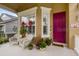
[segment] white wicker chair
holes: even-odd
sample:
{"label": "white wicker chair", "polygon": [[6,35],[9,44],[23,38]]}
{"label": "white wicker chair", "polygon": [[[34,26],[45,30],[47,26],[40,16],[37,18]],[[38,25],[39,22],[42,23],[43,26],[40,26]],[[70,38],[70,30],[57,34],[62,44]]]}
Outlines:
{"label": "white wicker chair", "polygon": [[29,34],[24,38],[19,39],[19,45],[23,48],[27,47],[28,44],[32,41],[33,37],[33,35],[31,34]]}
{"label": "white wicker chair", "polygon": [[9,38],[9,42],[11,46],[12,45],[18,44],[18,37],[17,39],[18,35],[16,33],[13,37]]}

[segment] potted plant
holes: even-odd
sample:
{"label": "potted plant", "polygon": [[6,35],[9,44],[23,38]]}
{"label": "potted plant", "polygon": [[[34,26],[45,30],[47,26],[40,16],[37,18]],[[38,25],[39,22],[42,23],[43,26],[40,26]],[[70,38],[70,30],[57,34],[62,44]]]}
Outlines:
{"label": "potted plant", "polygon": [[20,33],[22,36],[23,39],[26,35],[26,26],[25,28],[24,24],[22,24],[20,29]]}
{"label": "potted plant", "polygon": [[45,49],[47,45],[45,41],[46,40],[42,40],[39,45],[39,46],[41,50],[45,50]]}
{"label": "potted plant", "polygon": [[51,45],[51,39],[47,38],[46,37],[45,41],[48,46]]}
{"label": "potted plant", "polygon": [[31,43],[29,44],[27,45],[29,46],[27,46],[29,50],[32,50],[33,48],[33,44]]}

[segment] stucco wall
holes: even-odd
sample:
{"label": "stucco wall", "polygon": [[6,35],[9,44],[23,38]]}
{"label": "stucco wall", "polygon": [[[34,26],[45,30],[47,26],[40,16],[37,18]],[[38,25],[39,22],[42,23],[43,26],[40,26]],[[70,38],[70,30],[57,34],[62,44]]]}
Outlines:
{"label": "stucco wall", "polygon": [[[71,4],[69,4],[69,25],[72,24],[76,24],[77,23],[76,14],[77,8],[77,4],[73,3]],[[79,34],[79,29],[77,28],[75,28],[69,27],[69,46],[70,48],[74,48],[74,36],[75,34]]]}

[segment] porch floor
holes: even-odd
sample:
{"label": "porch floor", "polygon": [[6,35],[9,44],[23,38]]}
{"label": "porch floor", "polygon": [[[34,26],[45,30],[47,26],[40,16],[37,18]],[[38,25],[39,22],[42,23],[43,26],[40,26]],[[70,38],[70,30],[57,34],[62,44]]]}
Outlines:
{"label": "porch floor", "polygon": [[34,48],[33,50],[30,50],[26,49],[28,48],[24,49],[17,45],[10,45],[9,43],[5,43],[7,44],[0,45],[0,56],[76,56],[77,55],[72,49],[64,48],[56,46],[50,46],[46,48],[46,49],[42,51],[43,50],[38,50]]}

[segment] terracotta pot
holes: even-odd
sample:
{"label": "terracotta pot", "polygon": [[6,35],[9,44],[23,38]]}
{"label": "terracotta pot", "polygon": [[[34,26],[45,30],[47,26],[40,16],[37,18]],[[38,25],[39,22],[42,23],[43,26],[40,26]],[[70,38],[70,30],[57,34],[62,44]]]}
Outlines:
{"label": "terracotta pot", "polygon": [[22,34],[22,38],[24,38],[26,35],[27,34]]}
{"label": "terracotta pot", "polygon": [[45,48],[40,48],[40,51],[45,51],[47,49]]}

